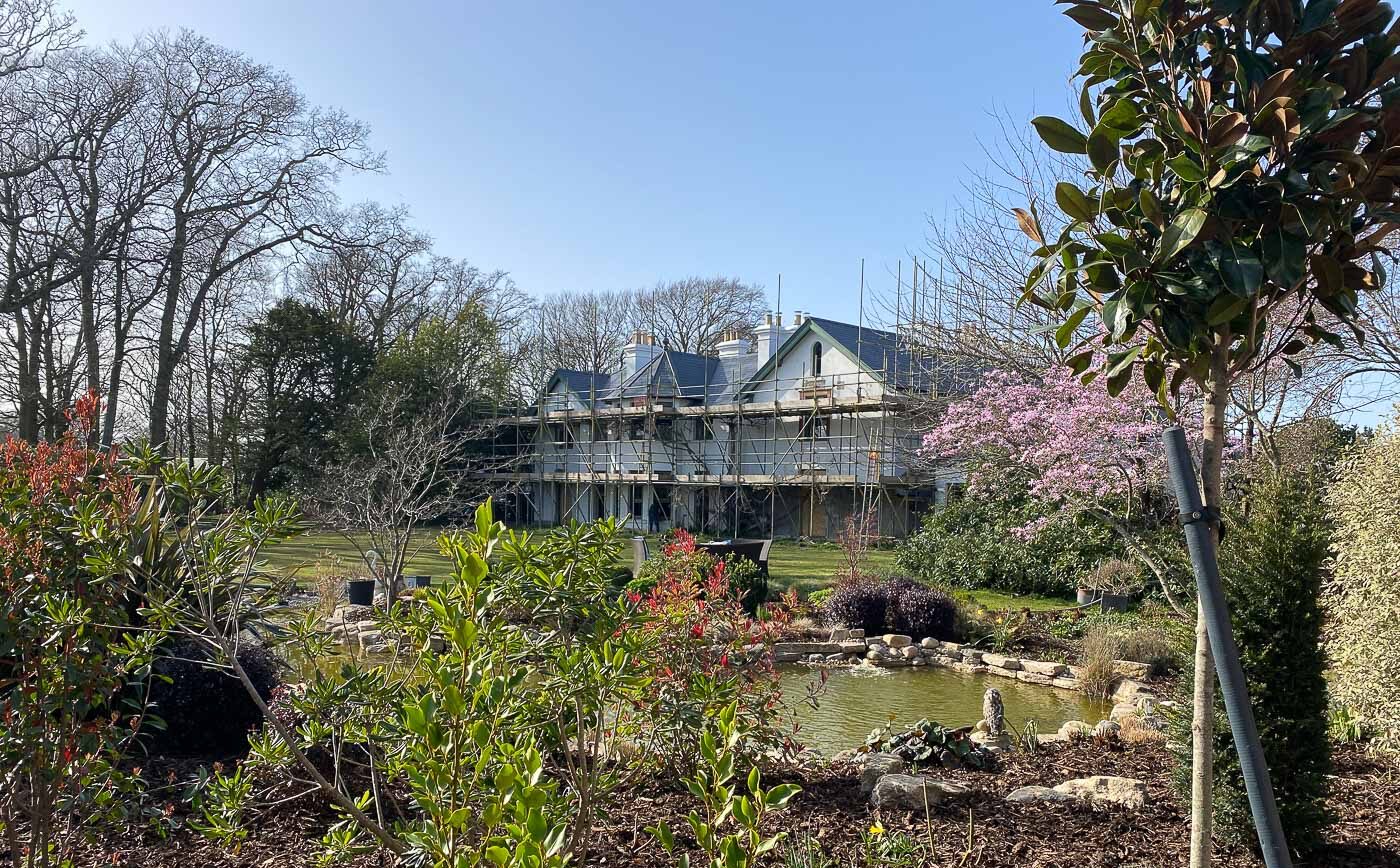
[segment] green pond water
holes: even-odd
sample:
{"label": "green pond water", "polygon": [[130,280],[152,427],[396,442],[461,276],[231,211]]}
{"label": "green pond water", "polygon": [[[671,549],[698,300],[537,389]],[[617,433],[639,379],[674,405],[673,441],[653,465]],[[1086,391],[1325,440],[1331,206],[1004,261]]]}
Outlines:
{"label": "green pond water", "polygon": [[973,725],[980,719],[984,693],[991,686],[1001,691],[1008,724],[1018,731],[1028,720],[1035,720],[1041,733],[1053,733],[1067,720],[1097,721],[1107,716],[1109,706],[1073,691],[1029,684],[1002,677],[962,673],[939,667],[887,669],[867,666],[829,668],[827,684],[815,709],[803,702],[809,685],[819,678],[822,670],[804,666],[780,666],[784,700],[791,706],[798,723],[797,741],[828,756],[863,744],[870,732],[892,722],[898,728],[925,718],[950,727]]}

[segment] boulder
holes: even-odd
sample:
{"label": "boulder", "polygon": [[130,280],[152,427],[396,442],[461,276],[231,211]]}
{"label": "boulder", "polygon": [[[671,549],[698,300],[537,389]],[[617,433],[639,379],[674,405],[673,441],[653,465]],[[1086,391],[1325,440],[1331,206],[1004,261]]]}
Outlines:
{"label": "boulder", "polygon": [[885,775],[878,779],[870,795],[872,806],[897,810],[920,811],[947,803],[967,799],[974,795],[972,788],[948,781],[939,780],[925,775],[912,775],[896,773]]}
{"label": "boulder", "polygon": [[839,649],[842,654],[863,654],[867,651],[867,646],[864,640],[848,640],[843,642],[839,643]]}
{"label": "boulder", "polygon": [[1014,676],[1021,681],[1046,686],[1050,686],[1052,681],[1051,677],[1041,674],[1025,671],[1017,671]]}
{"label": "boulder", "polygon": [[1121,727],[1119,723],[1111,720],[1101,720],[1094,728],[1092,733],[1095,737],[1102,738],[1108,738],[1119,734]]}
{"label": "boulder", "polygon": [[358,634],[358,641],[362,649],[368,651],[372,646],[385,645],[385,643],[382,631],[376,630],[361,630]]}
{"label": "boulder", "polygon": [[890,633],[883,636],[883,643],[893,649],[899,649],[913,645],[913,638],[904,634],[898,634]]}
{"label": "boulder", "polygon": [[1115,702],[1122,701],[1135,701],[1139,695],[1155,695],[1147,686],[1139,681],[1129,678],[1121,678],[1115,683],[1112,698]]}
{"label": "boulder", "polygon": [[969,646],[964,646],[961,650],[961,654],[963,661],[971,663],[979,663],[983,662],[984,656],[982,652]]}
{"label": "boulder", "polygon": [[837,652],[836,654],[828,655],[824,658],[825,662],[830,663],[841,663],[845,661],[845,655]]}
{"label": "boulder", "polygon": [[990,667],[1011,671],[1019,671],[1022,667],[1022,663],[1020,660],[1002,655],[989,652],[982,652],[982,661]]}
{"label": "boulder", "polygon": [[1027,660],[1022,659],[1021,666],[1024,671],[1052,678],[1068,674],[1068,668],[1063,664],[1055,662]]}
{"label": "boulder", "polygon": [[1074,797],[1051,788],[1042,786],[1023,786],[1013,791],[1004,798],[1008,803],[1019,804],[1038,802],[1056,803],[1072,801]]}
{"label": "boulder", "polygon": [[1075,690],[1079,688],[1079,683],[1078,679],[1071,677],[1058,677],[1051,679],[1051,685],[1057,688],[1071,690]]}
{"label": "boulder", "polygon": [[1060,734],[1058,733],[1037,735],[1037,746],[1044,747],[1061,746],[1069,743],[1069,738]]}
{"label": "boulder", "polygon": [[929,637],[921,640],[919,644],[920,647],[926,650],[936,650],[943,646],[939,640]]}
{"label": "boulder", "polygon": [[1148,664],[1123,660],[1114,660],[1114,670],[1117,675],[1127,678],[1141,680],[1149,678],[1152,672],[1152,667]]}
{"label": "boulder", "polygon": [[849,639],[865,639],[865,630],[862,628],[851,628],[848,632]]}
{"label": "boulder", "polygon": [[907,768],[906,762],[894,755],[883,753],[872,753],[865,758],[860,777],[861,796],[870,796],[878,781],[886,775],[895,774],[903,774]]}
{"label": "boulder", "polygon": [[1119,702],[1113,706],[1108,719],[1112,721],[1120,721],[1127,717],[1138,715],[1138,709],[1135,704],[1128,702]]}
{"label": "boulder", "polygon": [[900,653],[904,658],[911,661],[918,660],[921,662],[922,654],[921,649],[912,645],[901,647]]}
{"label": "boulder", "polygon": [[1094,805],[1119,806],[1130,809],[1137,809],[1143,807],[1146,801],[1146,784],[1140,780],[1121,777],[1100,775],[1070,780],[1055,787],[1055,791]]}
{"label": "boulder", "polygon": [[837,626],[832,628],[829,637],[828,641],[838,643],[848,641],[850,632],[846,627]]}
{"label": "boulder", "polygon": [[777,651],[775,650],[773,654],[773,661],[779,664],[800,662],[803,658],[803,653],[795,651]]}
{"label": "boulder", "polygon": [[1072,720],[1066,722],[1058,729],[1057,733],[1067,739],[1072,740],[1079,738],[1086,738],[1092,735],[1093,731],[1093,727],[1085,721]]}

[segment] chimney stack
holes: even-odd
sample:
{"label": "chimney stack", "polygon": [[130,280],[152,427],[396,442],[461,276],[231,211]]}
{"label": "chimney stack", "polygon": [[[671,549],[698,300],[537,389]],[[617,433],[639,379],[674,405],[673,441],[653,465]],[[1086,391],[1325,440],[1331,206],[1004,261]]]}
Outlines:
{"label": "chimney stack", "polygon": [[766,313],[761,324],[755,328],[756,348],[758,365],[762,366],[767,360],[771,358],[781,344],[784,336],[781,321],[781,314]]}
{"label": "chimney stack", "polygon": [[621,349],[622,379],[626,380],[635,374],[663,352],[662,348],[658,345],[655,336],[644,331],[637,331],[632,335],[628,344]]}

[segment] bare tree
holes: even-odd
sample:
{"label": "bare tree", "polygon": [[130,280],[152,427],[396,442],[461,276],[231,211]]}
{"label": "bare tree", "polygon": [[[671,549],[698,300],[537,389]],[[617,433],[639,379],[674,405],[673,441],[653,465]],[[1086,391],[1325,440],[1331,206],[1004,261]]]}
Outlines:
{"label": "bare tree", "polygon": [[345,539],[357,550],[364,564],[385,590],[385,606],[391,606],[401,588],[406,564],[424,544],[414,533],[427,522],[459,517],[469,503],[466,471],[461,462],[468,434],[456,424],[463,407],[449,403],[412,413],[401,395],[386,392],[365,408],[360,417],[365,448],[326,470],[310,498],[317,506],[317,518]]}
{"label": "bare tree", "polygon": [[744,283],[736,277],[691,277],[669,282],[659,282],[652,289],[635,292],[636,313],[634,319],[637,327],[655,335],[666,348],[685,352],[709,354],[714,352],[717,344],[726,333],[737,333],[751,336],[755,325],[768,308],[763,286]]}
{"label": "bare tree", "polygon": [[168,440],[171,392],[175,373],[188,349],[210,291],[225,275],[249,261],[318,234],[327,202],[333,202],[332,186],[340,168],[378,169],[382,159],[366,149],[367,128],[341,113],[309,107],[286,76],[186,31],[174,37],[158,34],[147,38],[145,48],[162,116],[163,145],[174,182],[165,201],[164,254],[159,276],[161,306],[149,408],[150,441],[158,447]]}

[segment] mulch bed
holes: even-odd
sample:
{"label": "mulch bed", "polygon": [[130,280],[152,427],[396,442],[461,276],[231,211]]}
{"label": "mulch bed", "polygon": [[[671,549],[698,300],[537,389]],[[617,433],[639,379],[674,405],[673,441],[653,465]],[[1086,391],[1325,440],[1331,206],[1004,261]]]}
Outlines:
{"label": "mulch bed", "polygon": [[[1000,773],[940,772],[941,777],[979,787],[984,795],[966,807],[937,809],[932,816],[886,812],[878,818],[860,796],[852,768],[833,766],[786,776],[804,787],[786,811],[773,817],[773,830],[785,829],[793,841],[814,843],[838,865],[863,865],[861,835],[877,818],[887,832],[902,831],[930,843],[937,859],[927,865],[995,868],[1178,868],[1187,864],[1188,816],[1170,784],[1171,759],[1161,745],[1105,746],[1085,743],[1008,759]],[[335,816],[301,801],[258,819],[248,839],[233,853],[184,829],[163,840],[140,836],[97,842],[79,865],[238,868],[284,868],[314,864],[321,834]],[[1330,803],[1337,818],[1325,848],[1303,865],[1343,868],[1400,867],[1400,766],[1372,757],[1355,747],[1336,748]],[[616,868],[653,868],[671,863],[645,829],[662,819],[670,823],[680,841],[686,841],[685,814],[695,806],[690,795],[658,785],[625,794],[597,827],[588,864]],[[1049,786],[1096,773],[1144,779],[1148,787],[1148,806],[1136,812],[1060,804],[1006,804],[1002,797],[1017,787],[1033,784]],[[1243,848],[1218,845],[1216,865],[1250,868],[1263,864]],[[386,854],[368,854],[349,863],[357,868],[386,868],[393,863]]]}

